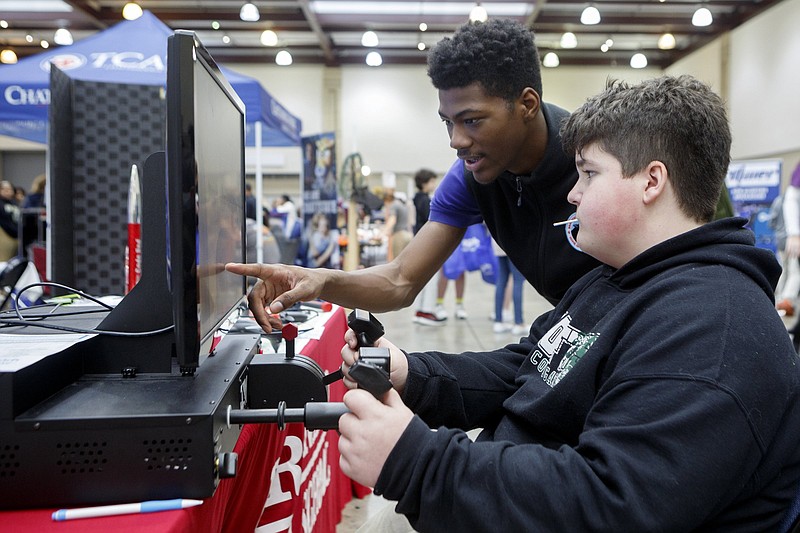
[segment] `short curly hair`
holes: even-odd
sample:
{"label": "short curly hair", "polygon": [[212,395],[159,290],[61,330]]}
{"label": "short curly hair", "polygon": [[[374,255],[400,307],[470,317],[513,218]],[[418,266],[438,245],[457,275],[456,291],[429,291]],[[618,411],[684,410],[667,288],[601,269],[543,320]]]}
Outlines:
{"label": "short curly hair", "polygon": [[510,19],[491,19],[486,22],[471,22],[463,25],[450,37],[445,37],[430,52],[428,58],[428,74],[435,88],[441,90],[465,87],[479,81],[489,96],[500,97],[512,103],[526,87],[531,87],[542,97],[542,84],[539,57],[533,31]]}

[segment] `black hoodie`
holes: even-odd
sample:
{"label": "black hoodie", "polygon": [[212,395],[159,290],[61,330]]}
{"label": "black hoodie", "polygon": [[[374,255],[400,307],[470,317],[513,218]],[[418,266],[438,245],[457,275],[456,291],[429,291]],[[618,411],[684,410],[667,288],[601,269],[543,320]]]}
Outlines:
{"label": "black hoodie", "polygon": [[[753,236],[741,219],[723,219],[651,247],[618,270],[603,265],[586,274],[567,293],[555,309],[534,321],[529,337],[494,352],[449,355],[436,352],[409,354],[409,375],[403,399],[417,414],[387,459],[374,491],[399,502],[397,507],[419,531],[774,531],[788,506],[800,478],[800,416],[798,359],[771,297],[780,269],[772,253],[753,247]],[[427,427],[486,428],[473,444],[463,430]]]}

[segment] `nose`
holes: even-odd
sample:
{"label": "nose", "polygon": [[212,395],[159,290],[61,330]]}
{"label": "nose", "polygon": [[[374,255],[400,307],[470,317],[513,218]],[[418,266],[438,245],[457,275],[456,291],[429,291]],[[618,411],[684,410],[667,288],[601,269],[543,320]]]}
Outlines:
{"label": "nose", "polygon": [[469,138],[465,133],[464,129],[458,126],[459,125],[455,125],[451,128],[450,135],[450,144],[451,148],[458,150],[466,148],[470,146],[471,142]]}
{"label": "nose", "polygon": [[567,196],[567,200],[570,204],[578,206],[579,205],[582,194],[579,190],[578,182],[573,187],[569,192]]}

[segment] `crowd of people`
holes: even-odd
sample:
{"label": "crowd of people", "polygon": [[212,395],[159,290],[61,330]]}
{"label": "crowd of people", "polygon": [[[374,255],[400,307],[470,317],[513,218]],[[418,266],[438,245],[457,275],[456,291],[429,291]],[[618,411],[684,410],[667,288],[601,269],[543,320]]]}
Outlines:
{"label": "crowd of people", "polygon": [[[4,262],[20,254],[20,249],[24,252],[29,244],[37,238],[37,222],[40,215],[34,211],[45,207],[45,174],[40,174],[33,181],[30,193],[26,193],[25,189],[7,180],[0,181],[0,262]],[[22,245],[20,248],[20,240],[22,240]]]}

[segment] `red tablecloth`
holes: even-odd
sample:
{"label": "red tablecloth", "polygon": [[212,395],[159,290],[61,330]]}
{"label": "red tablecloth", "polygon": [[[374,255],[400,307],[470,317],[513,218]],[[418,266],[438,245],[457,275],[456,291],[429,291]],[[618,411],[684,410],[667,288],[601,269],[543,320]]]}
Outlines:
{"label": "red tablecloth", "polygon": [[[237,533],[254,531],[257,526],[259,533],[300,532],[334,532],[344,506],[354,496],[362,497],[370,492],[368,488],[358,485],[341,473],[338,460],[338,433],[334,431],[306,431],[301,424],[288,424],[282,432],[274,425],[245,425],[234,449],[239,458],[236,477],[221,480],[215,494],[200,506],[185,510],[57,522],[51,520],[53,509],[0,512],[0,532],[33,532],[56,531],[66,533],[115,532],[160,532],[177,533],[216,532]],[[325,325],[319,340],[312,340],[299,352],[316,360],[326,373],[337,370],[341,363],[340,351],[347,326],[344,310],[335,306]],[[340,401],[346,389],[339,380],[329,387],[329,401]]]}

